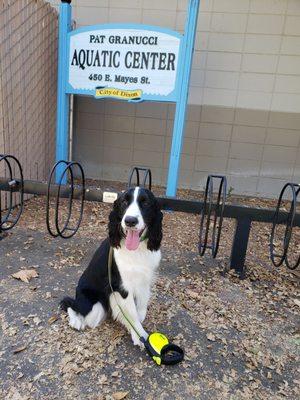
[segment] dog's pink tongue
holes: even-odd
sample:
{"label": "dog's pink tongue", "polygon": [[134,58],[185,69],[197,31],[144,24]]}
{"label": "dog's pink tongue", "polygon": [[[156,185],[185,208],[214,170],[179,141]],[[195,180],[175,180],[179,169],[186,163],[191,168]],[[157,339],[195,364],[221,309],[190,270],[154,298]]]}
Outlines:
{"label": "dog's pink tongue", "polygon": [[128,250],[135,250],[138,248],[139,244],[139,232],[135,230],[128,230],[127,233],[125,241],[125,245]]}

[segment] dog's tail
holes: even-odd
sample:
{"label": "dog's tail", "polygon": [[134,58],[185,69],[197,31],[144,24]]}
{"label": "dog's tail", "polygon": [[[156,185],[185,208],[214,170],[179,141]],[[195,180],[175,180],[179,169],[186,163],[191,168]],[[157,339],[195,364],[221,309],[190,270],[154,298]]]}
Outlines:
{"label": "dog's tail", "polygon": [[66,297],[60,302],[60,306],[62,310],[67,312],[67,310],[69,307],[73,309],[74,311],[78,312],[77,307],[77,305],[76,300],[70,297]]}

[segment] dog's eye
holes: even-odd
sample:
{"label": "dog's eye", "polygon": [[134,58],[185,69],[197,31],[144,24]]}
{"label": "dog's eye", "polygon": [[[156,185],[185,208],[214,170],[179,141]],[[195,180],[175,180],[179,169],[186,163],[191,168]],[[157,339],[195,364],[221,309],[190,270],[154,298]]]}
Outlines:
{"label": "dog's eye", "polygon": [[148,199],[143,199],[143,197],[140,201],[140,202],[143,207],[147,207],[149,204],[150,203],[146,200]]}
{"label": "dog's eye", "polygon": [[122,206],[127,206],[128,202],[127,199],[123,199],[122,202]]}

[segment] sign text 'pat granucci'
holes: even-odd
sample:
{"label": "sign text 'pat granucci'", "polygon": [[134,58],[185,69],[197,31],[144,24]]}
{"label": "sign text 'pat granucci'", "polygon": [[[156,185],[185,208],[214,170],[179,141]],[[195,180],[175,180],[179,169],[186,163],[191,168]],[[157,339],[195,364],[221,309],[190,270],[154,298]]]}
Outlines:
{"label": "sign text 'pat granucci'", "polygon": [[178,65],[180,37],[159,31],[131,29],[125,29],[109,29],[89,30],[76,33],[76,31],[70,34],[69,71],[69,83],[74,90],[93,92],[98,97],[114,97],[128,99],[140,98],[144,95],[161,96],[168,96],[175,90]]}

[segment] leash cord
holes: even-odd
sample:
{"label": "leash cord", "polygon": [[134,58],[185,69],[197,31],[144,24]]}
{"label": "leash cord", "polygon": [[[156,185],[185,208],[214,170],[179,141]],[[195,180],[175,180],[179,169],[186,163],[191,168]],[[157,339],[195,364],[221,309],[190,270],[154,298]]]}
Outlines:
{"label": "leash cord", "polygon": [[[109,250],[108,265],[108,279],[110,288],[113,295],[116,303],[120,311],[124,318],[137,335],[139,339],[144,345],[151,358],[159,365],[164,364],[168,365],[175,364],[183,360],[184,353],[183,350],[176,345],[169,343],[168,339],[163,335],[167,342],[160,350],[159,353],[153,345],[148,339],[156,333],[151,333],[147,340],[139,333],[134,324],[128,315],[124,311],[118,302],[117,298],[112,286],[112,273],[113,253],[113,249],[111,246]],[[167,352],[174,353],[167,358]],[[155,334],[157,335],[162,336],[159,332]]]}
{"label": "leash cord", "polygon": [[110,245],[108,261],[108,279],[110,288],[113,295],[116,303],[121,313],[125,319],[126,320],[137,335],[142,343],[145,343],[145,340],[141,334],[140,336],[140,334],[136,328],[133,323],[123,310],[121,306],[119,304],[117,300],[117,298],[112,286],[112,277],[111,275],[112,271],[113,253],[113,249]]}

